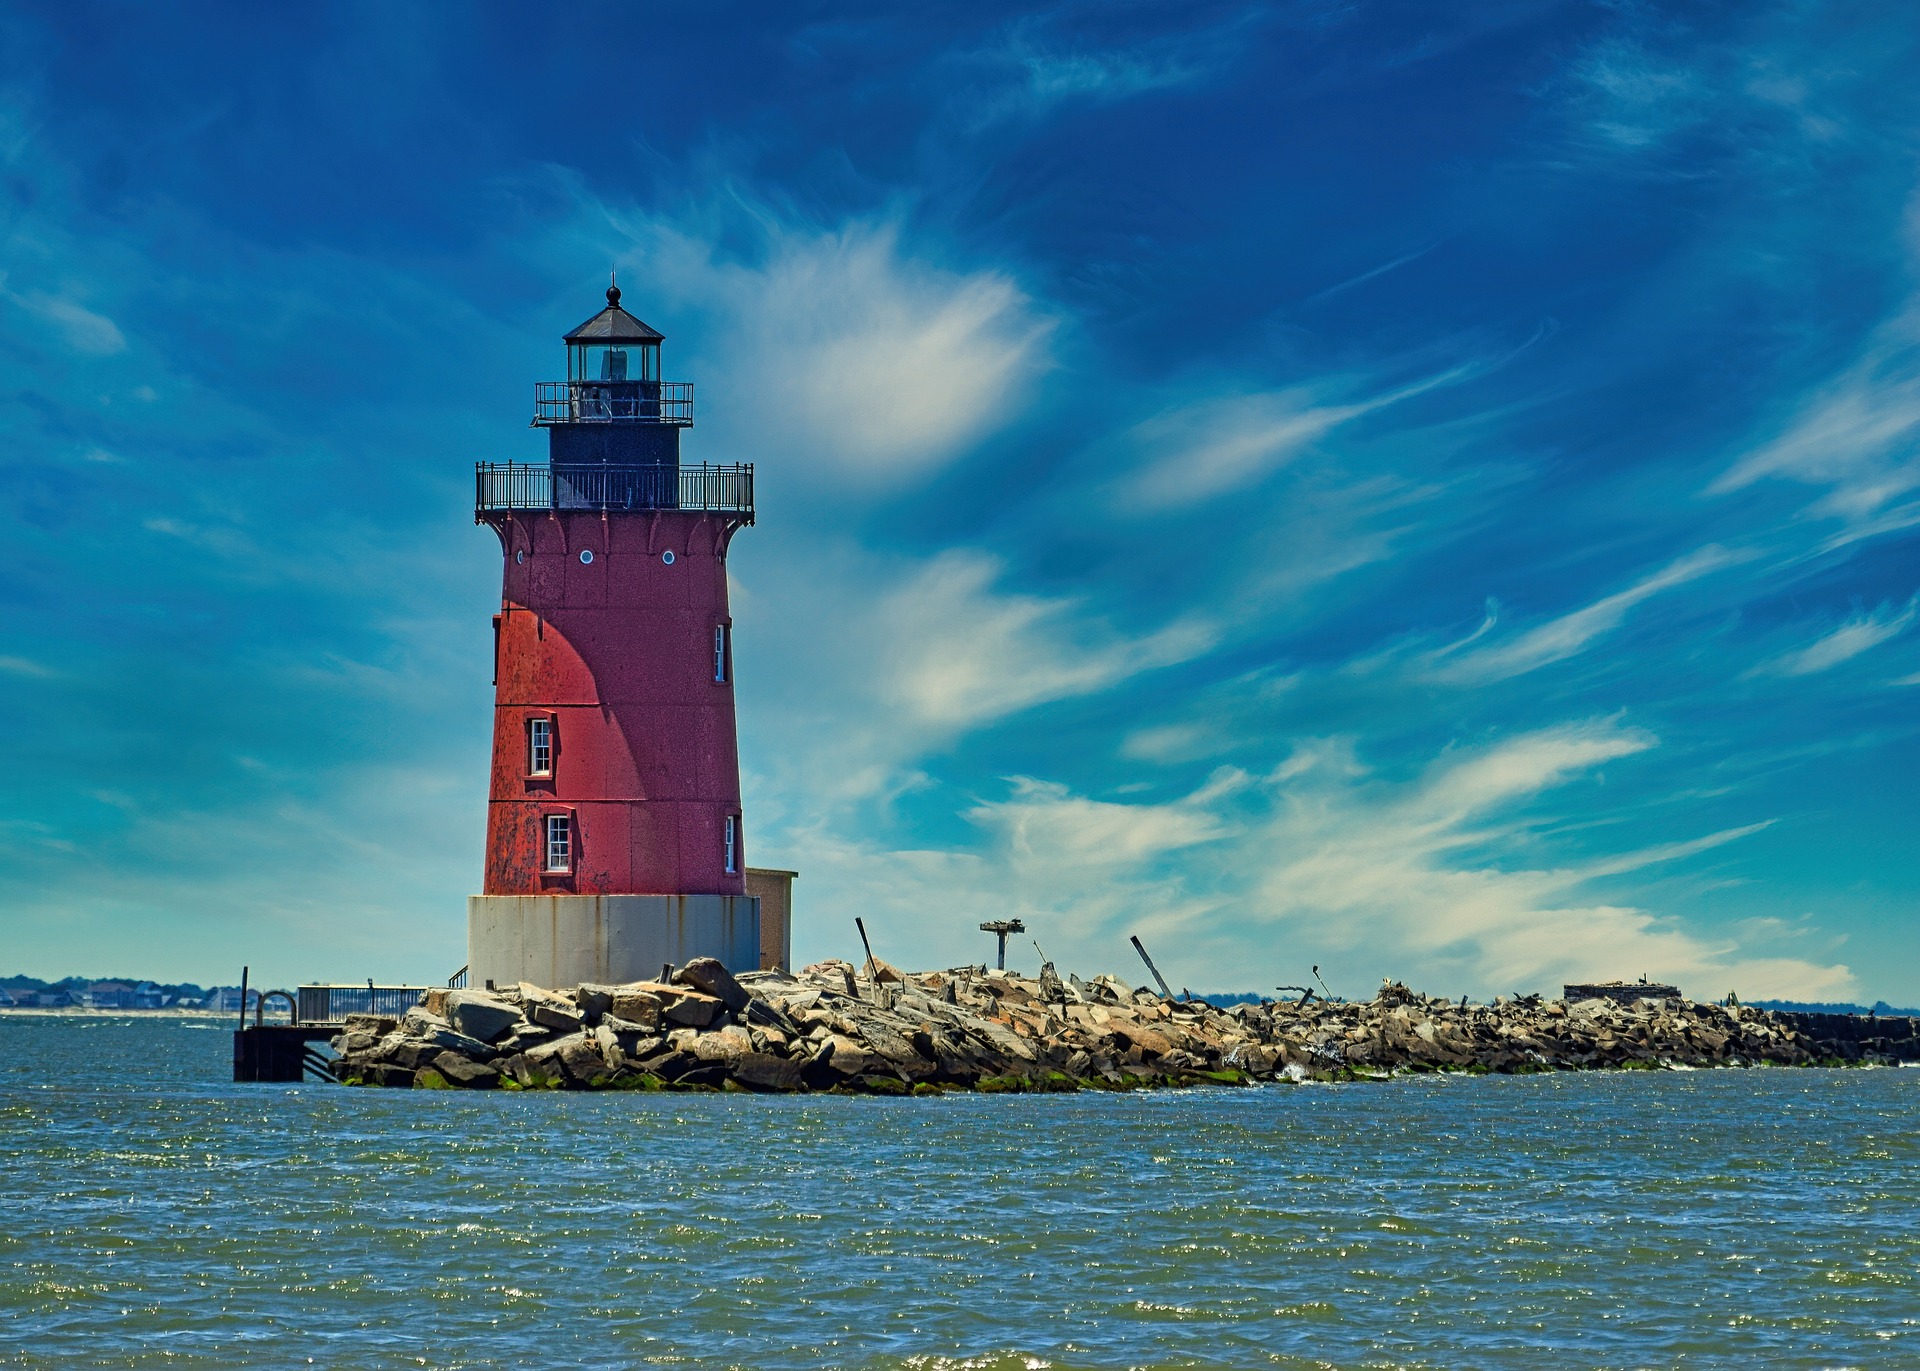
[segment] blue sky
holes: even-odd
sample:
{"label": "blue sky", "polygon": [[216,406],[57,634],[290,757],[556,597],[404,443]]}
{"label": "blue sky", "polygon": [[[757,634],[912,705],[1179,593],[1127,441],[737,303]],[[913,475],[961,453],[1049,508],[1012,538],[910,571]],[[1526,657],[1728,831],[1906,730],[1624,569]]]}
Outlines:
{"label": "blue sky", "polygon": [[1920,15],[1904,4],[1362,4],[149,6],[64,2],[0,10],[0,525],[10,564],[0,594],[0,956],[6,971],[293,979],[445,976],[463,961],[464,899],[480,878],[498,547],[470,518],[472,461],[539,458],[530,384],[560,374],[559,335],[594,309],[609,265],[701,400],[690,458],[758,463],[761,522],[733,545],[736,647],[750,859],[799,869],[797,954],[849,955],[858,914],[894,961],[933,966],[987,955],[980,919],[1021,914],[1060,964],[1137,976],[1125,936],[1138,931],[1178,985],[1255,990],[1321,973],[1348,994],[1393,975],[1445,994],[1554,989],[1564,976],[1672,976],[1693,994],[1911,1000],[1920,969],[1914,819],[1920,795],[1920,82]]}

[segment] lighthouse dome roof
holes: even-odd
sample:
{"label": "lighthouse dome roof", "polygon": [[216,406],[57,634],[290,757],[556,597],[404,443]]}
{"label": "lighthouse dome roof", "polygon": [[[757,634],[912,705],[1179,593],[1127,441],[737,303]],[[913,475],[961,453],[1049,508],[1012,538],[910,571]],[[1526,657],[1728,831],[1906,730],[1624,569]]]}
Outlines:
{"label": "lighthouse dome roof", "polygon": [[620,291],[616,284],[607,289],[607,307],[565,335],[563,341],[570,343],[615,342],[658,343],[663,340],[663,335],[620,306]]}

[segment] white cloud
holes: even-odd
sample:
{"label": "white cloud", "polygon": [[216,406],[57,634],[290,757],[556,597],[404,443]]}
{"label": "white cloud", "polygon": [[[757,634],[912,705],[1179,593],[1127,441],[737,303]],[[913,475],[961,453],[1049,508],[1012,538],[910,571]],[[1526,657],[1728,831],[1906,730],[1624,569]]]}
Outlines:
{"label": "white cloud", "polygon": [[901,853],[842,846],[811,897],[876,911],[889,941],[909,960],[949,962],[986,955],[976,922],[1018,914],[1060,964],[1141,978],[1125,939],[1140,933],[1176,985],[1248,990],[1298,981],[1313,961],[1346,993],[1361,992],[1384,973],[1442,993],[1556,992],[1563,981],[1649,974],[1699,994],[1842,999],[1855,985],[1846,966],[1771,954],[1759,934],[1707,934],[1645,909],[1594,897],[1591,884],[1733,844],[1767,827],[1764,821],[1615,854],[1558,862],[1540,859],[1554,793],[1659,745],[1646,731],[1602,721],[1542,729],[1443,756],[1422,774],[1400,782],[1370,776],[1338,739],[1303,744],[1289,762],[1259,784],[1229,767],[1193,793],[1158,802],[1092,799],[1059,784],[1017,777],[1003,799],[977,802],[965,813],[989,839],[984,849]]}
{"label": "white cloud", "polygon": [[1008,118],[1039,119],[1068,103],[1109,103],[1204,80],[1240,54],[1239,19],[1210,29],[1182,27],[1173,35],[1124,47],[1097,47],[1049,42],[1042,21],[1028,19],[1010,25],[999,43],[963,54],[957,59],[961,64],[984,69],[999,83],[984,92],[967,85],[964,124],[976,130]]}
{"label": "white cloud", "polygon": [[733,585],[735,619],[756,625],[737,639],[742,720],[752,736],[743,750],[762,834],[777,830],[793,843],[804,828],[809,852],[821,840],[820,825],[855,826],[847,807],[891,801],[922,786],[921,761],[967,735],[1045,703],[1105,692],[1145,672],[1186,661],[1209,650],[1218,635],[1210,625],[1190,620],[1131,635],[1072,598],[1006,591],[1003,563],[977,550],[954,549],[919,563],[810,541],[802,565],[759,567],[752,583]]}
{"label": "white cloud", "polygon": [[1047,701],[1097,692],[1140,672],[1193,658],[1214,644],[1215,630],[1191,619],[1133,639],[1075,621],[1073,601],[995,591],[1003,570],[998,560],[976,552],[951,551],[936,558],[880,603],[876,618],[884,649],[885,697],[920,722],[943,728],[969,727]]}
{"label": "white cloud", "polygon": [[1920,606],[1920,596],[1901,607],[1885,604],[1870,612],[1856,612],[1845,621],[1806,646],[1783,654],[1755,668],[1749,674],[1763,674],[1793,677],[1815,674],[1829,670],[1901,634],[1913,621]]}
{"label": "white cloud", "polygon": [[1911,498],[1920,487],[1920,303],[1910,303],[1902,313],[1875,331],[1854,362],[1803,400],[1778,434],[1740,457],[1709,488],[1714,493],[1728,493],[1767,479],[1783,479],[1826,488],[1827,493],[1808,509],[1814,517],[1838,520],[1844,527],[1841,542],[1920,524],[1920,503]]}
{"label": "white cloud", "polygon": [[[1340,962],[1366,964],[1421,985],[1487,992],[1525,988],[1554,990],[1560,981],[1646,974],[1675,981],[1698,995],[1737,986],[1743,995],[1833,996],[1854,984],[1848,968],[1799,960],[1745,956],[1731,940],[1703,937],[1648,911],[1580,898],[1580,888],[1593,878],[1693,854],[1755,830],[1735,830],[1616,858],[1554,868],[1518,861],[1517,834],[1495,822],[1499,808],[1586,775],[1602,763],[1654,747],[1650,735],[1604,722],[1538,731],[1444,762],[1419,781],[1370,789],[1335,776],[1310,785],[1311,773],[1284,794],[1285,804],[1262,836],[1275,857],[1262,877],[1254,907],[1288,930],[1284,937],[1339,951]],[[1464,853],[1506,847],[1506,862]]]}
{"label": "white cloud", "polygon": [[1471,368],[1460,367],[1416,383],[1346,403],[1326,403],[1316,398],[1316,391],[1335,389],[1333,385],[1255,393],[1218,395],[1176,406],[1139,423],[1126,437],[1124,444],[1139,453],[1135,470],[1121,488],[1121,504],[1137,509],[1152,510],[1196,504],[1255,485],[1303,454],[1328,433],[1351,420],[1466,376]]}
{"label": "white cloud", "polygon": [[40,663],[24,657],[12,655],[0,656],[0,672],[37,679],[51,679],[59,674]]}
{"label": "white cloud", "polygon": [[1698,72],[1683,65],[1664,62],[1631,42],[1611,41],[1596,46],[1570,69],[1575,80],[1575,105],[1590,136],[1605,145],[1634,151],[1655,147],[1697,124],[1711,109],[1710,93]]}
{"label": "white cloud", "polygon": [[1075,796],[1063,785],[1020,777],[1013,778],[1014,792],[1006,801],[977,803],[966,816],[996,834],[1024,885],[1042,869],[1052,878],[1069,871],[1083,877],[1096,871],[1117,875],[1163,855],[1229,837],[1233,827],[1207,807],[1226,790],[1237,788],[1245,778],[1230,771],[1193,795],[1171,804],[1116,803]]}
{"label": "white cloud", "polygon": [[1536,627],[1507,642],[1494,642],[1470,651],[1463,650],[1491,633],[1497,617],[1491,607],[1487,619],[1470,637],[1428,656],[1429,674],[1440,680],[1480,683],[1506,679],[1576,655],[1598,639],[1618,628],[1632,609],[1652,597],[1746,558],[1714,545],[1687,554],[1626,589]]}
{"label": "white cloud", "polygon": [[1009,274],[992,268],[953,271],[907,252],[896,225],[855,222],[831,233],[767,224],[765,256],[756,264],[718,260],[704,237],[663,222],[645,221],[627,227],[645,246],[623,269],[647,283],[632,292],[633,301],[670,296],[712,316],[702,356],[726,381],[726,392],[711,404],[728,432],[771,438],[824,473],[882,488],[923,478],[1020,416],[1034,381],[1052,365],[1047,343],[1055,327]]}
{"label": "white cloud", "polygon": [[106,356],[125,351],[127,344],[124,335],[112,319],[86,308],[73,299],[35,291],[22,294],[3,292],[7,298],[52,324],[73,350],[87,355]]}

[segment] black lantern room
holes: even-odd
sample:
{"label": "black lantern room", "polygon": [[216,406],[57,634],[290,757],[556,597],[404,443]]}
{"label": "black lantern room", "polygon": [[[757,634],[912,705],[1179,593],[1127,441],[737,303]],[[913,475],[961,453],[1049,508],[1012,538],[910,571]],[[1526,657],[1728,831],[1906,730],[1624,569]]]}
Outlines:
{"label": "black lantern room", "polygon": [[620,306],[621,291],[613,284],[607,291],[608,306],[564,337],[568,348],[569,382],[612,385],[623,383],[656,383],[660,380],[659,359],[663,336]]}
{"label": "black lantern room", "polygon": [[616,283],[606,290],[607,306],[566,335],[567,381],[536,383],[535,425],[549,428],[551,457],[554,463],[605,462],[624,464],[677,463],[679,429],[692,425],[692,383],[662,381],[660,359],[663,335],[620,306],[621,293]]}

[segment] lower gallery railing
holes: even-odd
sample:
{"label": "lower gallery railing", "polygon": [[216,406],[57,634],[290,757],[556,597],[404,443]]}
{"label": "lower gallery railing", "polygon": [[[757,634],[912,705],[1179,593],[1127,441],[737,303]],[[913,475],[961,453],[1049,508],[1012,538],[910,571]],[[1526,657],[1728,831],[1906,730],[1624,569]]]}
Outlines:
{"label": "lower gallery railing", "polygon": [[476,466],[476,514],[498,511],[563,509],[680,510],[734,514],[751,522],[753,513],[753,468],[751,464],[666,465],[481,463]]}

